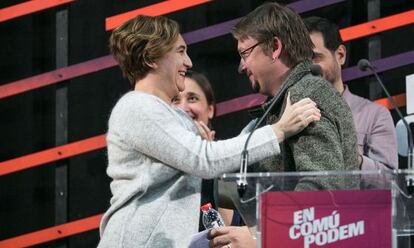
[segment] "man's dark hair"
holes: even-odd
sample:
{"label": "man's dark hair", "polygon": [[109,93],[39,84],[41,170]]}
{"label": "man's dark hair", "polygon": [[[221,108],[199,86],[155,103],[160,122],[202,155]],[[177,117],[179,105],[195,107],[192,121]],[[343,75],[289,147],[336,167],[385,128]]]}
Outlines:
{"label": "man's dark hair", "polygon": [[320,17],[313,16],[304,19],[304,22],[307,28],[309,33],[316,32],[320,32],[322,35],[324,42],[324,46],[332,52],[335,52],[338,47],[343,43],[343,41],[340,35],[338,26],[334,23],[330,21],[327,19]]}

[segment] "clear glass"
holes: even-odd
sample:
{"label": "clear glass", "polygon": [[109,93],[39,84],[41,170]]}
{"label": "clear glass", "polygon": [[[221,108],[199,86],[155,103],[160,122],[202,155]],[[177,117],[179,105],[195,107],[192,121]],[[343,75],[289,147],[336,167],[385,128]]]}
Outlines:
{"label": "clear glass", "polygon": [[389,190],[392,194],[392,217],[393,239],[393,247],[411,247],[403,245],[397,245],[397,240],[401,237],[414,236],[414,200],[407,188],[407,181],[414,178],[414,170],[373,170],[371,171],[349,171],[295,172],[253,173],[248,173],[246,177],[248,183],[246,191],[242,199],[237,192],[237,182],[240,178],[240,173],[235,173],[225,174],[220,177],[221,183],[226,188],[227,196],[229,196],[240,213],[245,222],[248,227],[255,232],[254,234],[260,241],[260,211],[258,201],[261,194],[265,192],[272,191],[327,190]]}

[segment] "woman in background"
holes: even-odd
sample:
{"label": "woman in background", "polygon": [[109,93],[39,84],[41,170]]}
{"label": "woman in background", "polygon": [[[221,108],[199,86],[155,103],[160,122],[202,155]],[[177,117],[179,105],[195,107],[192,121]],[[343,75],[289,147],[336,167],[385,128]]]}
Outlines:
{"label": "woman in background", "polygon": [[[213,90],[211,85],[209,81],[206,76],[198,72],[194,71],[187,71],[186,77],[184,81],[185,89],[172,99],[172,103],[177,107],[183,110],[195,121],[203,125],[207,125],[209,129],[212,130],[212,126],[211,121],[215,115],[216,107],[216,103]],[[209,140],[214,140],[214,136],[215,132],[211,131],[210,136],[212,139]]]}
{"label": "woman in background", "polygon": [[[213,89],[207,77],[201,73],[194,71],[188,71],[184,82],[185,84],[185,89],[173,98],[172,104],[184,110],[194,121],[203,122],[199,125],[207,125],[211,132],[208,132],[208,136],[214,141],[215,132],[213,129],[211,121],[215,117],[216,107],[216,102]],[[230,225],[233,214],[233,210],[218,207],[217,201],[217,197],[215,188],[217,187],[216,181],[213,179],[207,180],[202,180],[201,201],[201,206],[209,202],[213,204],[213,208],[218,209],[226,225]],[[205,230],[200,220],[199,231]]]}

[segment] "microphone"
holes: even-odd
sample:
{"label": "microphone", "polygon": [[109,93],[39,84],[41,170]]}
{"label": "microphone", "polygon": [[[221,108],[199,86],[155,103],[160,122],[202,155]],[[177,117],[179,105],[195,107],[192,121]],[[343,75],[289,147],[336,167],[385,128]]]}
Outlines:
{"label": "microphone", "polygon": [[365,71],[370,68],[370,69],[374,67],[369,63],[371,62],[366,59],[360,59],[357,64],[358,67],[361,71]]}
{"label": "microphone", "polygon": [[[289,87],[284,83],[278,94],[271,99],[272,100],[265,105],[266,110],[260,119],[256,123],[249,134],[246,140],[242,153],[240,169],[240,177],[237,181],[237,190],[240,198],[242,198],[247,188],[248,183],[246,177],[247,173],[248,159],[248,155],[247,146],[251,137],[254,132],[261,124],[268,115],[270,111],[279,100],[282,95],[282,93]],[[308,70],[312,75],[317,76],[321,75],[321,67],[316,64],[312,64]]]}
{"label": "microphone", "polygon": [[[409,125],[405,119],[397,105],[394,100],[391,96],[378,75],[374,67],[369,60],[365,59],[362,59],[358,61],[358,67],[361,71],[365,71],[369,70],[373,73],[376,78],[377,83],[378,82],[385,93],[390,102],[393,106],[404,125],[407,130],[408,141],[408,145],[407,166],[409,170],[413,170],[413,137]],[[414,176],[410,175],[408,175],[406,179],[407,187],[407,189],[410,195],[414,190]]]}
{"label": "microphone", "polygon": [[312,75],[316,76],[320,76],[322,75],[322,71],[320,66],[316,64],[312,64],[310,67],[310,71]]}

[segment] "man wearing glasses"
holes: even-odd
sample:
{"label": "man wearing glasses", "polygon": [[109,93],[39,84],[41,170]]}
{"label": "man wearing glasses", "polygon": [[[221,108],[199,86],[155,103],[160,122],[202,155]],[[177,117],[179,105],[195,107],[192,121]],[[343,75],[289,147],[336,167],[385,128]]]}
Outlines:
{"label": "man wearing glasses", "polygon": [[[278,156],[264,164],[264,169],[271,171],[314,171],[337,170],[354,170],[358,169],[356,133],[350,109],[342,97],[328,81],[311,73],[311,61],[313,53],[313,44],[301,17],[288,8],[275,3],[265,3],[243,18],[232,29],[232,34],[238,42],[237,48],[241,58],[239,68],[239,72],[246,74],[249,79],[254,90],[270,98],[279,97],[267,121],[269,123],[275,122],[283,111],[287,101],[288,91],[292,102],[308,97],[316,102],[321,111],[321,120],[310,125],[301,133],[286,140],[282,145],[282,156]],[[335,185],[321,185],[309,183],[300,183],[296,186],[296,190],[304,190],[328,187],[335,187]],[[266,103],[263,108],[267,108]]]}
{"label": "man wearing glasses", "polygon": [[[312,49],[313,45],[306,28],[300,16],[291,10],[276,3],[265,3],[240,20],[230,32],[238,42],[237,48],[241,58],[239,68],[239,73],[245,73],[249,79],[252,87],[255,91],[267,96],[271,99],[277,97],[278,99],[267,120],[268,124],[278,120],[279,114],[283,113],[289,92],[292,103],[308,97],[317,103],[317,107],[322,111],[320,121],[313,123],[306,128],[301,133],[286,140],[281,145],[281,156],[277,156],[254,167],[266,171],[315,171],[338,170],[358,170],[357,139],[351,112],[346,102],[330,83],[319,76],[312,75],[311,70]],[[221,247],[229,244],[232,248],[241,247],[254,247],[255,243],[245,228],[235,227],[226,227],[210,230],[210,247]],[[339,182],[332,180],[323,181],[314,179],[304,178],[295,186],[294,190],[333,189],[343,187]],[[261,108],[266,109],[268,104],[264,104]]]}

